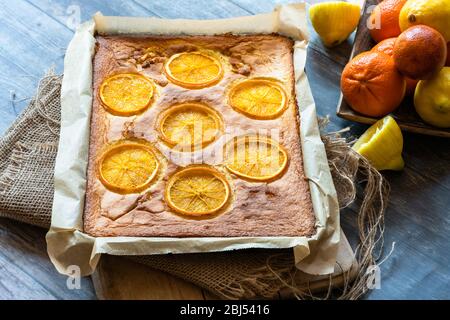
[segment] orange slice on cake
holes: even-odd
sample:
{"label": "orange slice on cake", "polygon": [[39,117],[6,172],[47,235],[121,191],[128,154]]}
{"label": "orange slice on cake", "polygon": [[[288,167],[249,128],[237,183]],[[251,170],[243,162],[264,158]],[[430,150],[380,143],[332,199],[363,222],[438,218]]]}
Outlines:
{"label": "orange slice on cake", "polygon": [[226,168],[232,173],[239,177],[254,181],[267,181],[272,180],[280,176],[284,171],[288,162],[288,155],[286,151],[280,144],[265,136],[248,135],[247,136],[236,137],[224,145],[224,156]]}
{"label": "orange slice on cake", "polygon": [[106,187],[112,191],[124,194],[135,193],[140,192],[149,187],[155,177],[159,167],[159,162],[151,146],[139,143],[131,142],[124,142],[111,147],[103,154],[99,162],[99,176],[101,181]]}
{"label": "orange slice on cake", "polygon": [[161,139],[173,147],[175,146],[183,150],[189,151],[198,146],[202,147],[208,145],[216,139],[222,130],[222,120],[216,111],[206,105],[198,103],[185,103],[173,106],[161,114],[158,126]]}
{"label": "orange slice on cake", "polygon": [[215,84],[220,81],[223,75],[223,69],[221,64],[217,58],[205,53],[199,52],[185,52],[176,54],[170,57],[168,61],[166,62],[164,67],[167,78],[173,83],[185,88],[192,89],[198,89],[207,87]]}
{"label": "orange slice on cake", "polygon": [[144,76],[137,74],[127,73],[111,76],[104,80],[100,87],[99,93],[103,106],[112,114],[120,116],[130,116],[138,114],[148,108],[152,101],[154,93],[154,86],[153,82]]}
{"label": "orange slice on cake", "polygon": [[217,170],[205,165],[194,165],[181,170],[174,174],[168,181],[165,192],[165,200],[171,209],[178,213],[191,216],[200,216],[209,215],[217,212],[224,208],[230,197],[230,187],[225,177]]}
{"label": "orange slice on cake", "polygon": [[233,109],[251,118],[262,120],[274,119],[281,115],[284,110],[285,110],[287,102],[287,96],[285,91],[275,80],[263,78],[259,79],[255,78],[255,79],[244,80],[236,85],[230,90],[229,97],[229,103]]}

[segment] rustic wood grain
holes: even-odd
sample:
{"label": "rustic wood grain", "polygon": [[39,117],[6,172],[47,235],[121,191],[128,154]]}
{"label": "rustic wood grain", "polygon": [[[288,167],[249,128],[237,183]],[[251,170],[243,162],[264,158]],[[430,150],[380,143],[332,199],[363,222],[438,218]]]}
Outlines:
{"label": "rustic wood grain", "polygon": [[[448,139],[405,133],[404,157],[407,165],[402,173],[384,173],[391,184],[391,197],[386,216],[386,245],[388,250],[395,240],[396,246],[391,258],[381,266],[381,289],[369,292],[368,299],[439,299],[450,298],[450,242],[447,237],[450,232],[450,151]],[[0,1],[0,134],[4,132],[27,103],[21,100],[32,97],[39,79],[53,63],[61,73],[64,51],[74,32],[67,24],[69,5],[80,5],[82,21],[88,18],[97,11],[114,15],[208,18],[257,13],[271,10],[274,4],[293,1],[275,0],[238,0],[194,1],[167,1],[163,0],[137,1],[111,0],[107,1],[77,0],[18,0],[14,1]],[[65,285],[66,278],[57,274],[47,257],[43,230],[6,220],[0,218],[0,299],[94,299],[95,295],[90,278],[83,279],[81,290],[68,290]],[[331,124],[327,130],[333,131],[350,126],[352,135],[357,136],[368,127],[335,116],[340,93],[339,84],[340,74],[351,53],[351,40],[333,49],[326,49],[312,30],[306,68],[319,115],[330,115]],[[355,219],[357,203],[342,212],[341,219],[343,228],[351,243],[356,244],[358,237]],[[14,104],[9,99],[15,95]]]}
{"label": "rustic wood grain", "polygon": [[0,219],[0,300],[5,299],[95,299],[95,295],[91,281],[87,278],[81,279],[81,289],[69,290],[66,285],[67,278],[59,274],[51,263],[46,253],[45,230],[40,228],[29,226],[16,222],[4,219]]}
{"label": "rustic wood grain", "polygon": [[[204,300],[219,299],[206,290],[202,290],[195,286],[179,279],[141,265],[123,258],[124,257],[107,256],[103,256],[99,265],[96,271],[92,276],[95,290],[99,299],[169,299],[174,300],[190,298],[191,299]],[[341,232],[341,241],[339,245],[337,256],[337,263],[339,266],[331,278],[331,285],[335,287],[341,287],[345,281],[353,279],[357,271],[357,264],[354,258],[354,254],[344,234]],[[330,285],[330,278],[327,276],[313,276],[298,271],[295,278],[299,288],[319,294],[324,291],[326,292]],[[278,293],[278,298],[283,299],[290,299],[294,298],[291,290],[285,289]]]}
{"label": "rustic wood grain", "polygon": [[[154,270],[143,265],[121,257],[115,256],[103,255],[96,272],[91,276],[95,287],[98,298],[102,300],[120,300],[124,299],[143,300],[183,300],[187,299],[200,300],[205,300],[205,294],[203,290],[192,284],[178,278],[173,277],[160,271]],[[208,298],[214,298],[211,294],[206,293]]]}

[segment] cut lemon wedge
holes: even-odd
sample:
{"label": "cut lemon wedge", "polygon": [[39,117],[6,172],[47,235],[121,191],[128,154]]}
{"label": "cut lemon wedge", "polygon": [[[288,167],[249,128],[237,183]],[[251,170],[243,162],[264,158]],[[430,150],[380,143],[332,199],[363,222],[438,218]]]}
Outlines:
{"label": "cut lemon wedge", "polygon": [[229,102],[232,108],[241,113],[251,118],[263,120],[277,118],[285,109],[287,100],[285,91],[276,81],[268,79],[250,79],[239,83],[232,88],[229,94]]}
{"label": "cut lemon wedge", "polygon": [[220,81],[223,75],[223,69],[221,63],[214,57],[201,52],[186,52],[182,53],[176,54],[169,58],[164,67],[167,78],[172,82],[182,87],[193,89],[198,89],[210,86]]}
{"label": "cut lemon wedge", "polygon": [[151,147],[146,145],[132,142],[124,142],[110,148],[104,153],[99,162],[99,176],[101,181],[106,187],[112,191],[124,194],[140,192],[149,187],[155,176],[158,170],[159,163],[155,154]]}
{"label": "cut lemon wedge", "polygon": [[361,9],[359,4],[339,1],[329,1],[311,5],[309,11],[310,19],[313,27],[318,34],[325,45],[331,47],[338,45],[347,39],[348,37],[356,28],[360,19],[360,13]]}
{"label": "cut lemon wedge", "polygon": [[207,166],[200,165],[188,167],[174,174],[169,180],[166,187],[165,195],[165,199],[170,208],[179,213],[192,216],[201,216],[216,213],[226,205],[230,195],[230,187],[224,176],[219,171]]}
{"label": "cut lemon wedge", "polygon": [[378,121],[367,130],[358,140],[353,147],[354,150],[363,156],[378,170],[402,170],[404,167],[404,162],[401,154],[403,147],[403,138],[401,130],[395,120],[391,116],[387,116]]}
{"label": "cut lemon wedge", "polygon": [[99,92],[101,101],[106,109],[112,114],[120,116],[130,116],[138,114],[145,110],[149,106],[152,101],[154,89],[153,82],[144,76],[136,74],[127,73],[125,74],[118,74],[105,79],[101,85]]}
{"label": "cut lemon wedge", "polygon": [[226,144],[224,154],[226,168],[234,174],[245,179],[256,181],[266,181],[274,179],[280,176],[283,172],[287,165],[288,159],[288,155],[285,149],[279,144],[268,137],[254,136],[243,136],[235,138]]}
{"label": "cut lemon wedge", "polygon": [[161,115],[158,128],[162,139],[171,146],[175,146],[181,149],[189,149],[186,151],[192,151],[192,148],[198,146],[202,147],[208,145],[216,139],[220,133],[222,126],[222,122],[220,117],[216,111],[205,105],[198,103],[186,103],[171,107]]}

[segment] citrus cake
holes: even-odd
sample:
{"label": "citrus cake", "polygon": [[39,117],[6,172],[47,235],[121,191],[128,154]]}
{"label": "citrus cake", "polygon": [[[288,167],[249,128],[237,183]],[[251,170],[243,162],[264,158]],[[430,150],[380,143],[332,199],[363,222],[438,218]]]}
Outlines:
{"label": "citrus cake", "polygon": [[198,237],[311,236],[315,234],[315,219],[308,182],[304,173],[299,128],[299,116],[294,87],[293,42],[289,38],[274,35],[251,35],[189,36],[177,37],[97,36],[93,68],[93,97],[84,220],[84,231],[93,236]]}

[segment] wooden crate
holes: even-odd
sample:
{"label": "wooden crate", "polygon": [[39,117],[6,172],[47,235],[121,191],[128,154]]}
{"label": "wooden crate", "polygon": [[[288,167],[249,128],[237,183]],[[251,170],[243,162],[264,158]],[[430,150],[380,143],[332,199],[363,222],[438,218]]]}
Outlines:
{"label": "wooden crate", "polygon": [[[450,129],[445,129],[434,127],[423,122],[415,110],[412,97],[406,97],[398,109],[395,110],[392,115],[403,130],[422,134],[446,137],[450,137]],[[370,15],[371,7],[382,1],[372,0],[365,0],[363,11],[355,37],[354,44],[350,59],[362,52],[370,50],[376,43],[371,39],[367,25],[367,20]],[[352,109],[343,97],[341,93],[337,109],[337,115],[345,119],[366,124],[374,124],[378,119],[360,114]]]}

